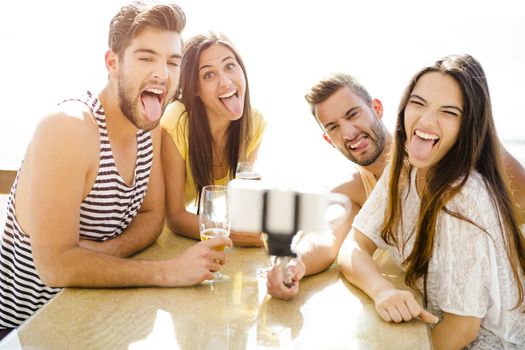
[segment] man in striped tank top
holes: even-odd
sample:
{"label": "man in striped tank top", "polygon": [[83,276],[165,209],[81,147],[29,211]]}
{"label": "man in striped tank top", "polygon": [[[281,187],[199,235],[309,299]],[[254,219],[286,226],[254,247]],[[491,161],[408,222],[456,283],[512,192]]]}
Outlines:
{"label": "man in striped tank top", "polygon": [[135,2],[121,8],[110,24],[109,49],[104,57],[109,76],[107,84],[97,96],[89,92],[82,98],[66,100],[40,122],[29,146],[8,199],[7,220],[1,238],[0,273],[0,336],[20,325],[64,287],[188,286],[213,277],[213,271],[219,270],[226,258],[223,252],[213,250],[215,246],[232,243],[226,238],[218,238],[198,243],[176,258],[160,261],[140,261],[126,258],[148,246],[157,239],[164,225],[164,188],[160,158],[160,130],[157,126],[162,112],[173,96],[178,84],[182,47],[181,33],[187,19],[178,5]]}
{"label": "man in striped tank top", "polygon": [[[298,259],[292,260],[290,267],[294,278],[292,287],[284,286],[281,268],[273,268],[268,275],[268,291],[272,296],[286,300],[294,297],[299,292],[299,282],[302,277],[325,270],[335,261],[341,246],[352,226],[353,220],[371,193],[377,181],[381,177],[388,161],[388,154],[393,137],[382,122],[383,110],[381,102],[377,99],[372,99],[365,87],[359,83],[355,77],[341,72],[329,76],[315,84],[305,97],[317,122],[323,131],[325,139],[346,157],[355,164],[355,170],[350,176],[349,181],[338,186],[332,191],[347,195],[352,203],[352,209],[345,223],[335,230],[330,237],[325,237],[322,242],[303,239],[298,248]],[[511,185],[515,192],[515,197],[522,209],[525,224],[525,169],[511,154],[504,150],[505,167],[511,178]]]}

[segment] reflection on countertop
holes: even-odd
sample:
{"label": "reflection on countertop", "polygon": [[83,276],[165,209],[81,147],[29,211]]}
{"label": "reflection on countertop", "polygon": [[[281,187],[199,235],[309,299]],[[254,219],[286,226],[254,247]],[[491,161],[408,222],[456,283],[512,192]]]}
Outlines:
{"label": "reflection on countertop", "polygon": [[[430,349],[427,326],[419,321],[397,324],[383,322],[378,316],[370,299],[342,278],[335,265],[322,273],[303,279],[299,296],[290,301],[275,300],[266,294],[266,279],[256,274],[256,269],[269,264],[269,258],[263,248],[228,248],[229,259],[223,270],[231,276],[229,281],[213,285],[201,285],[183,288],[140,288],[94,289],[66,288],[19,329],[20,342],[24,348],[52,349],[156,349],[160,348],[201,349],[265,349],[270,348],[331,349],[384,349],[387,343],[389,349]],[[170,258],[196,242],[176,235],[165,229],[158,241],[136,257],[137,259]],[[402,274],[384,254],[377,258],[383,272],[398,285],[402,285]]]}

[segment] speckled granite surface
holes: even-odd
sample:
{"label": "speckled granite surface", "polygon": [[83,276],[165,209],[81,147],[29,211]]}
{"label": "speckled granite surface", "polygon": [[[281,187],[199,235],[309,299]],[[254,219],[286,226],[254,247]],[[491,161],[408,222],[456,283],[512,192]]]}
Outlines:
{"label": "speckled granite surface", "polygon": [[[427,326],[418,321],[400,324],[385,323],[378,316],[369,298],[341,278],[335,266],[324,272],[307,278],[302,281],[300,294],[292,301],[275,300],[266,295],[266,280],[255,272],[270,261],[263,248],[228,248],[229,260],[222,270],[232,276],[229,281],[215,285],[201,285],[185,288],[70,289],[64,290],[19,329],[20,342],[25,349],[176,349],[245,349],[262,348],[331,349],[430,349]],[[165,229],[158,242],[136,257],[142,259],[172,257],[195,242],[173,234]],[[397,284],[403,284],[400,272],[385,256],[379,256],[378,260],[384,273]]]}

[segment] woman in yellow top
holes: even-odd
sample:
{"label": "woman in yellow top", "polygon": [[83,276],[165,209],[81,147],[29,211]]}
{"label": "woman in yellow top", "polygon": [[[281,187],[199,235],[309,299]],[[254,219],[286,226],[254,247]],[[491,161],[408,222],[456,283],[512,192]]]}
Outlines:
{"label": "woman in yellow top", "polygon": [[[251,106],[246,71],[242,60],[230,41],[222,34],[210,33],[206,35],[197,35],[188,40],[185,46],[181,67],[180,83],[175,101],[168,106],[161,120],[162,132],[162,159],[166,190],[166,204],[167,224],[171,231],[192,238],[199,239],[198,216],[189,208],[198,206],[199,194],[204,186],[213,184],[224,185],[235,176],[235,169],[238,161],[255,161],[258,150],[266,124],[261,114],[253,110]],[[235,245],[262,246],[259,236],[232,231],[230,237]]]}

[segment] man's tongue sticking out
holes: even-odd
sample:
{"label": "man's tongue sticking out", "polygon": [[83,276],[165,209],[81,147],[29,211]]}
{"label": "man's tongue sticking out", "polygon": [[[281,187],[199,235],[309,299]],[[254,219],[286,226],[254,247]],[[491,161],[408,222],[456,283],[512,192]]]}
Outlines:
{"label": "man's tongue sticking out", "polygon": [[151,121],[154,122],[158,120],[161,116],[161,105],[158,97],[150,94],[144,93],[143,93],[141,97],[145,110],[147,118]]}
{"label": "man's tongue sticking out", "polygon": [[237,116],[241,116],[243,111],[243,110],[240,99],[239,98],[235,93],[233,96],[226,98],[220,98],[220,100],[226,108],[229,111]]}
{"label": "man's tongue sticking out", "polygon": [[412,138],[409,148],[411,152],[414,157],[420,160],[425,160],[430,154],[432,150],[435,140],[430,140],[424,139],[416,135],[415,134]]}

